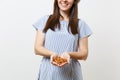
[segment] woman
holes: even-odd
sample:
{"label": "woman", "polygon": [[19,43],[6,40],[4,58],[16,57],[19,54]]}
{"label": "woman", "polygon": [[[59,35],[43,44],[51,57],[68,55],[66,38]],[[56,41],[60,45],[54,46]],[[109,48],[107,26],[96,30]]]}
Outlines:
{"label": "woman", "polygon": [[[83,80],[80,63],[79,64],[78,60],[86,60],[88,55],[88,38],[92,33],[90,29],[86,23],[83,20],[79,19],[78,18],[78,4],[79,0],[54,0],[54,10],[52,15],[49,15],[41,17],[38,21],[33,24],[33,25],[37,31],[35,45],[35,51],[36,55],[40,55],[44,57],[43,58],[40,65],[39,75],[38,80]],[[66,59],[66,62],[61,62],[63,63],[59,64],[53,60],[58,56],[62,59]]]}

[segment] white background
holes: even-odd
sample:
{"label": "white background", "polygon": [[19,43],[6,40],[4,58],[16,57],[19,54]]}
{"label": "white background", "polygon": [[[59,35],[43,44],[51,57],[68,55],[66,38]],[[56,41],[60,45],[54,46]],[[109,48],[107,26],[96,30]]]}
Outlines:
{"label": "white background", "polygon": [[[36,31],[35,30],[32,26],[32,22],[33,23],[42,16],[52,13],[53,7],[53,0],[0,0],[0,80],[36,80],[39,68],[41,57],[34,54],[34,43]],[[79,4],[79,18],[80,18],[86,21],[86,22],[91,28],[93,32],[93,34],[89,39],[89,55],[87,61],[81,61],[82,69],[84,80],[120,80],[120,50],[120,35],[119,37],[120,31],[119,33],[120,27],[120,8],[119,10],[120,4],[119,6],[120,1],[118,0],[82,0]]]}

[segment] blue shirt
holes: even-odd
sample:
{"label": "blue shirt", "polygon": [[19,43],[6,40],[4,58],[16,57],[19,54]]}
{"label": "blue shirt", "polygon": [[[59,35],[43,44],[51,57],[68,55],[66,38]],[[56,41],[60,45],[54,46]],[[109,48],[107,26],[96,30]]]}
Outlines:
{"label": "blue shirt", "polygon": [[[44,32],[45,36],[45,40],[44,47],[56,53],[61,54],[65,52],[77,52],[78,50],[78,40],[85,37],[89,37],[92,33],[91,29],[90,28],[85,22],[86,21],[84,21],[80,19],[78,23],[78,31],[79,33],[75,35],[69,33],[68,30],[68,23],[70,22],[66,21],[60,21],[61,29],[57,29],[54,31],[50,29],[49,28],[45,34]],[[43,57],[42,61],[41,61],[39,73],[38,78],[38,80],[83,80],[82,76],[81,67],[80,63],[76,60],[71,59],[70,64],[68,64],[60,68],[50,63],[50,59],[45,57]],[[43,30],[49,17],[48,15],[46,16],[41,17],[38,21],[36,21],[33,25],[36,30],[39,30],[43,32],[42,30]]]}

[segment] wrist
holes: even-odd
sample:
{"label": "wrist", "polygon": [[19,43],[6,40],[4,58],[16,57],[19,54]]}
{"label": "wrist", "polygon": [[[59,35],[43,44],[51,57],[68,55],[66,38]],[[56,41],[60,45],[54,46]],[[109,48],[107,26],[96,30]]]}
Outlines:
{"label": "wrist", "polygon": [[56,53],[54,52],[50,52],[50,57],[52,55],[56,55]]}

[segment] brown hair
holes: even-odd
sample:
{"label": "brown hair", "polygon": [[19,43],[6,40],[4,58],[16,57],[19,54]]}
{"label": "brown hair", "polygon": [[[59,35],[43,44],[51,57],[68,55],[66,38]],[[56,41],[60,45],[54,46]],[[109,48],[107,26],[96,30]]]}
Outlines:
{"label": "brown hair", "polygon": [[[43,32],[46,32],[49,28],[53,30],[54,31],[57,26],[60,30],[60,21],[59,23],[60,15],[62,17],[59,12],[59,9],[57,0],[54,0],[54,7],[53,14],[49,16],[49,17],[46,24],[45,29],[44,27]],[[68,30],[69,32],[69,27],[72,33],[73,34],[77,34],[78,32],[77,28],[78,30],[78,2],[81,0],[74,0],[74,2],[70,10],[69,19]]]}

